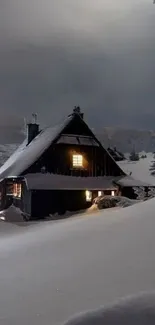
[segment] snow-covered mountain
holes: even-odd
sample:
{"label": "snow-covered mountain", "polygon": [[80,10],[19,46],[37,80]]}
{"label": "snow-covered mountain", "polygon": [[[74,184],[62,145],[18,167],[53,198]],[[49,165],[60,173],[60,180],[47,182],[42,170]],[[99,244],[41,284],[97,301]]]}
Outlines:
{"label": "snow-covered mountain", "polygon": [[[119,127],[104,127],[99,130],[91,128],[106,148],[111,147],[115,147],[122,152],[126,153],[132,151],[134,146],[136,149],[136,151],[155,152],[155,131],[149,130],[144,130],[126,129]],[[2,124],[2,126],[0,122],[0,166],[4,162],[20,143],[22,143],[26,134],[26,129],[23,121],[14,121],[11,126],[7,125],[8,121]]]}
{"label": "snow-covered mountain", "polygon": [[[93,131],[97,136],[106,148],[111,147],[115,147],[119,150],[125,153],[133,151],[133,147],[135,147],[137,152],[143,151],[148,152],[155,152],[155,131],[125,129],[118,127],[104,127],[100,130],[93,129]],[[5,126],[0,126],[0,167],[4,162],[8,158],[24,139],[25,135],[25,131],[24,126],[21,125],[17,127],[13,126],[9,129]]]}
{"label": "snow-covered mountain", "polygon": [[141,130],[129,129],[125,129],[118,127],[105,127],[99,132],[98,137],[100,141],[104,143],[105,147],[112,147],[116,146],[118,150],[119,150],[125,153],[128,152],[132,152],[134,146],[138,152],[142,151],[149,152],[154,152],[155,150],[155,132],[151,130]]}

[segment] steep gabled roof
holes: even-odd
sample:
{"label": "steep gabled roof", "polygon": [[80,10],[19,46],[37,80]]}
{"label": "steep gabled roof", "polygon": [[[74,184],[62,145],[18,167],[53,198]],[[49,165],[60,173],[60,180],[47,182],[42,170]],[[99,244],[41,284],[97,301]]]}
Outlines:
{"label": "steep gabled roof", "polygon": [[59,135],[64,128],[68,125],[73,118],[73,116],[69,116],[62,124],[57,125],[54,127],[48,127],[46,128],[42,131],[27,145],[27,139],[25,140],[24,141],[14,153],[4,164],[0,169],[0,179],[10,176],[16,176],[20,175],[20,174],[34,163],[45,151]]}
{"label": "steep gabled roof", "polygon": [[[27,140],[24,141],[15,152],[4,164],[0,169],[0,179],[2,179],[9,176],[18,176],[20,175],[30,167],[49,147],[61,134],[66,127],[70,124],[77,115],[73,114],[70,114],[61,124],[54,126],[56,127],[48,127],[46,128],[42,131],[27,145]],[[91,135],[95,138],[99,145],[103,147],[96,137],[94,135],[87,125],[80,116],[78,116],[82,123],[84,123],[87,127]],[[114,162],[117,166],[117,168],[121,171],[122,175],[125,174],[121,169],[116,163],[110,154],[104,149]]]}
{"label": "steep gabled roof", "polygon": [[149,183],[144,182],[133,178],[130,176],[127,176],[123,177],[119,177],[116,181],[116,177],[114,181],[117,185],[120,185],[122,187],[150,187],[154,186]]}
{"label": "steep gabled roof", "polygon": [[109,147],[107,150],[110,154],[115,160],[116,161],[126,160],[125,159],[125,158],[123,154],[117,150],[115,149],[117,148],[113,148]]}

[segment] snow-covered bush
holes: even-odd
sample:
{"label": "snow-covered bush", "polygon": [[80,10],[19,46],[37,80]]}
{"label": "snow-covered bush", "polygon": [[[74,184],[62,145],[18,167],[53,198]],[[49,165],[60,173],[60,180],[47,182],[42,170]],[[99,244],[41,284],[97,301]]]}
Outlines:
{"label": "snow-covered bush", "polygon": [[139,154],[137,153],[133,150],[130,154],[129,159],[131,161],[139,161],[140,157],[139,159]]}
{"label": "snow-covered bush", "polygon": [[[154,159],[151,163],[150,169],[149,170],[151,171],[151,175],[154,176],[155,176],[155,161]],[[153,158],[155,159],[155,153]]]}
{"label": "snow-covered bush", "polygon": [[98,207],[98,209],[105,209],[115,207],[127,207],[139,202],[141,201],[136,200],[132,200],[126,197],[120,196],[101,196],[96,198],[95,198],[94,202]]}

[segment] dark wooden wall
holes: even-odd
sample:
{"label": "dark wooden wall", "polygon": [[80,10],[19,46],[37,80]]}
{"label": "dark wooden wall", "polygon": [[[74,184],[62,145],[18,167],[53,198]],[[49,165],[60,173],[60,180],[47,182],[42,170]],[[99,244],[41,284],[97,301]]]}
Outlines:
{"label": "dark wooden wall", "polygon": [[[82,146],[78,145],[59,144],[55,144],[50,147],[31,167],[26,170],[23,174],[30,173],[34,173],[41,172],[42,168],[45,167],[46,172],[66,175],[81,176],[118,176],[123,175],[121,171],[114,161],[107,155],[106,151],[104,152],[101,147]],[[84,168],[73,168],[72,163],[72,155],[77,153],[78,154],[82,154],[84,159]]]}
{"label": "dark wooden wall", "polygon": [[12,203],[12,201],[13,201],[11,196],[7,196],[7,180],[5,179],[1,181],[0,184],[0,211],[1,211],[9,207]]}
{"label": "dark wooden wall", "polygon": [[86,209],[92,205],[92,203],[90,202],[86,202],[85,191],[74,191],[52,190],[32,190],[34,191],[29,191],[29,192],[31,196],[31,200],[29,200],[25,192],[25,194],[22,199],[21,209],[23,213],[28,214],[30,214],[32,219],[39,219],[45,217],[46,217],[50,214],[59,213],[57,214],[62,215],[67,211],[72,211],[72,212],[84,209]]}
{"label": "dark wooden wall", "polygon": [[[33,190],[31,191],[26,189],[26,186],[20,201],[20,209],[25,215],[29,215],[33,219],[40,219],[49,216],[49,214],[53,214],[57,213],[62,216],[66,211],[76,212],[80,210],[84,210],[92,206],[92,201],[87,203],[86,198],[86,194],[85,190]],[[92,193],[92,200],[97,197],[98,191],[93,190]],[[110,195],[112,191],[104,191],[106,195]],[[17,200],[14,200],[14,205],[19,207],[19,203],[17,203]]]}

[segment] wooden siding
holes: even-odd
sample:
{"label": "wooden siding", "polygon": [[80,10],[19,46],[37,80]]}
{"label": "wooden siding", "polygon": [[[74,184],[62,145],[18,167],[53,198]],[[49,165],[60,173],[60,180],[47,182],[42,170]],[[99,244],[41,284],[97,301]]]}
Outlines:
{"label": "wooden siding", "polygon": [[[45,168],[45,171],[51,173],[55,173],[64,175],[83,176],[119,176],[123,174],[119,168],[116,164],[107,153],[103,151],[101,147],[86,146],[63,144],[55,144],[50,147],[33,165],[24,172],[24,174],[41,172],[42,168]],[[72,163],[72,154],[79,154],[83,155],[84,160],[84,164],[83,168],[73,168]]]}
{"label": "wooden siding", "polygon": [[49,214],[53,214],[58,213],[59,215],[63,214],[67,211],[76,211],[80,210],[85,209],[91,206],[92,202],[86,202],[85,191],[64,191],[58,190],[46,191],[36,190],[38,191],[33,191],[31,192],[32,196],[31,200],[31,215],[33,219],[37,219],[48,216]]}

